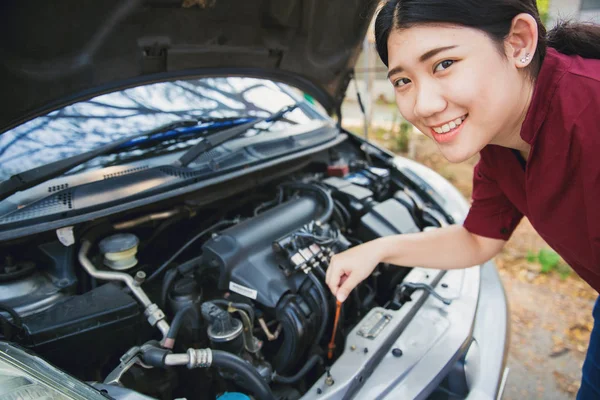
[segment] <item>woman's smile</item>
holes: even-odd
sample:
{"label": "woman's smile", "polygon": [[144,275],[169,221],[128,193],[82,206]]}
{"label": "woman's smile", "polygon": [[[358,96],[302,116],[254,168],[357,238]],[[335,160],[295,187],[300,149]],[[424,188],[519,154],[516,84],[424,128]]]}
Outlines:
{"label": "woman's smile", "polygon": [[434,139],[439,143],[447,143],[453,140],[461,131],[468,114],[465,115],[442,124],[434,126],[430,126],[430,131]]}

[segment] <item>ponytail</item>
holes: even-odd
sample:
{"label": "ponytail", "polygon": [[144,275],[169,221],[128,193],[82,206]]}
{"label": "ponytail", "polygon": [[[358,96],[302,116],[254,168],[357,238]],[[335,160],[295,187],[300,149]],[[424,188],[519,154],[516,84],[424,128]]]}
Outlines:
{"label": "ponytail", "polygon": [[561,53],[569,55],[578,55],[584,58],[600,59],[600,25],[587,22],[560,21],[556,26],[547,33],[546,40],[546,45],[555,49]]}

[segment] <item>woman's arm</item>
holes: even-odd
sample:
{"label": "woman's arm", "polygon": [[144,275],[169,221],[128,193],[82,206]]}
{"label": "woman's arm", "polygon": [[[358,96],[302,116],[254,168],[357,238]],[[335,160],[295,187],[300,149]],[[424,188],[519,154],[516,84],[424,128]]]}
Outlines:
{"label": "woman's arm", "polygon": [[355,247],[333,256],[327,271],[326,283],[339,301],[344,301],[352,289],[368,276],[379,263],[383,262],[397,265],[410,266],[416,266],[439,269],[453,269],[469,267],[480,264],[490,259],[500,251],[507,241],[488,238],[471,233],[460,225],[454,225],[425,232],[382,237]]}

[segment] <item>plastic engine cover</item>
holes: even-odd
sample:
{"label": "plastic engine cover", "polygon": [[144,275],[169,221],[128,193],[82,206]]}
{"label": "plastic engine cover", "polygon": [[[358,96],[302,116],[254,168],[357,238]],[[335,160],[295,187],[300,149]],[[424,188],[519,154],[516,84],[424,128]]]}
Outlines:
{"label": "plastic engine cover", "polygon": [[411,214],[407,208],[397,200],[392,198],[376,205],[367,213],[361,218],[359,232],[362,239],[369,240],[379,237],[403,233],[416,233],[420,231]]}
{"label": "plastic engine cover", "polygon": [[285,276],[281,269],[272,248],[272,242],[297,230],[317,217],[320,208],[318,202],[313,197],[301,197],[286,202],[225,230],[205,243],[203,247],[203,264],[220,267],[219,289],[232,291],[257,301],[266,307],[275,308],[281,297],[287,292],[296,291],[294,282]]}

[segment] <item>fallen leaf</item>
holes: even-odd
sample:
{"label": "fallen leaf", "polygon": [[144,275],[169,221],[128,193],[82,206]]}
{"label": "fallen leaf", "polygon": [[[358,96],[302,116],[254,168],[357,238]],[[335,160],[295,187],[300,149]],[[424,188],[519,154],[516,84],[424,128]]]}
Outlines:
{"label": "fallen leaf", "polygon": [[569,352],[570,350],[569,348],[565,346],[560,347],[556,346],[558,347],[554,347],[552,351],[549,355],[552,358],[556,358]]}
{"label": "fallen leaf", "polygon": [[577,380],[558,371],[553,371],[553,375],[555,379],[556,384],[560,390],[571,394],[575,394],[579,390],[580,382]]}

